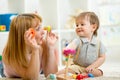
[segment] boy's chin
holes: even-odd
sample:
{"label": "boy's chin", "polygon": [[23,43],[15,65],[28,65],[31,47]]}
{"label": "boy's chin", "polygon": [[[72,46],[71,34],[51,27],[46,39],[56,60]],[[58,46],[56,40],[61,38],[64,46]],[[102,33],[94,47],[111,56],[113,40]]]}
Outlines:
{"label": "boy's chin", "polygon": [[78,36],[82,37],[84,37],[86,36],[80,35]]}

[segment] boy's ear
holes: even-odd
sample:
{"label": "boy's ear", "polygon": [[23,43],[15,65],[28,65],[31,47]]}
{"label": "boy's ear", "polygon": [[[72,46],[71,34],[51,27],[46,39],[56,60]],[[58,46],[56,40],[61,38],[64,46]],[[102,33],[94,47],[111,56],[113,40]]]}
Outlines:
{"label": "boy's ear", "polygon": [[96,24],[92,24],[93,30],[94,32],[97,28],[97,25]]}

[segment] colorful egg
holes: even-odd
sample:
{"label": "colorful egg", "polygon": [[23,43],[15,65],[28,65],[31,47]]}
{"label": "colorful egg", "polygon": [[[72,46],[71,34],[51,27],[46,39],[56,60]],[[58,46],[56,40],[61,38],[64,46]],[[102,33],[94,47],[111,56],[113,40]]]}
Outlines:
{"label": "colorful egg", "polygon": [[88,77],[94,77],[94,75],[90,73],[88,73]]}
{"label": "colorful egg", "polygon": [[46,26],[45,25],[44,30],[47,30],[49,33],[51,30],[51,26]]}
{"label": "colorful egg", "polygon": [[78,75],[74,74],[72,76],[75,80],[77,76]]}
{"label": "colorful egg", "polygon": [[77,52],[73,49],[66,49],[68,50],[64,50],[63,54],[66,56],[68,56],[69,54],[72,55],[73,55]]}
{"label": "colorful egg", "polygon": [[32,35],[32,38],[35,37],[35,30],[32,28],[29,29],[29,30]]}
{"label": "colorful egg", "polygon": [[50,74],[50,79],[54,80],[55,78],[56,80],[56,75],[54,74]]}
{"label": "colorful egg", "polygon": [[77,79],[83,79],[83,75],[82,74],[78,74],[76,78]]}

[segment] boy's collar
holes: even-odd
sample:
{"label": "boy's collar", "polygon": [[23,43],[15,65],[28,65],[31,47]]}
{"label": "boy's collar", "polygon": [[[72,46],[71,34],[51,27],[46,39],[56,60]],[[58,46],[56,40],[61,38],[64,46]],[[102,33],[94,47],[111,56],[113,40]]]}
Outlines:
{"label": "boy's collar", "polygon": [[97,44],[97,39],[96,41],[97,37],[95,36],[93,36],[90,42],[89,42],[87,38],[81,37],[79,37],[80,39],[83,43],[89,43],[95,45]]}

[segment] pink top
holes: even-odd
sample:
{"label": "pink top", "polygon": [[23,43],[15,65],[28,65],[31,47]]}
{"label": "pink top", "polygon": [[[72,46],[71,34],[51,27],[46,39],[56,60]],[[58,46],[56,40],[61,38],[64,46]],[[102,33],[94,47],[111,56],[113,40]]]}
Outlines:
{"label": "pink top", "polygon": [[7,66],[4,64],[3,63],[4,69],[4,73],[6,77],[18,77],[20,76],[16,73],[15,72],[15,71],[12,67],[7,65]]}

